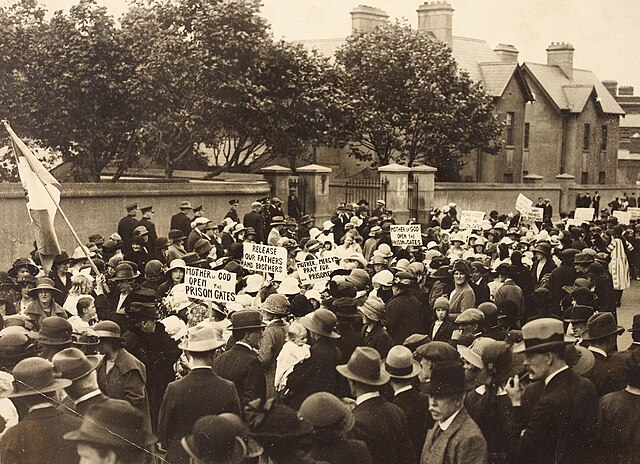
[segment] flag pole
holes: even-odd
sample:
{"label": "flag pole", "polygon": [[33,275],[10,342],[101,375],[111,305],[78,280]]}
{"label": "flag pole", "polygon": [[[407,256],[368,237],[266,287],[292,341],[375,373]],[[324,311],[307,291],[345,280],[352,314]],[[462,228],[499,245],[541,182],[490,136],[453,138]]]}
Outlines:
{"label": "flag pole", "polygon": [[[39,175],[36,169],[31,168],[38,179],[45,187],[44,189],[47,193],[56,207],[57,211],[58,211],[74,237],[80,248],[88,260],[97,277],[101,275],[101,274],[94,262],[87,251],[86,247],[84,246],[75,230],[66,215],[45,184]],[[14,140],[17,136],[10,126],[7,120],[2,120],[3,124],[12,137],[12,144],[15,156],[17,161],[17,155]],[[29,162],[28,157],[26,162]]]}

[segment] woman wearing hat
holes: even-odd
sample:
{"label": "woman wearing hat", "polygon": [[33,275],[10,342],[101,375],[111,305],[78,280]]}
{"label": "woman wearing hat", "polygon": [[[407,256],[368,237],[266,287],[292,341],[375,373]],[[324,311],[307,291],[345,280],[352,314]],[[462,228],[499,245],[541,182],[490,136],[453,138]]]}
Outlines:
{"label": "woman wearing hat", "polygon": [[453,278],[455,286],[453,290],[449,295],[450,307],[450,312],[452,315],[461,313],[466,309],[475,307],[475,293],[470,285],[471,271],[466,262],[460,260],[453,264]]}
{"label": "woman wearing hat", "polygon": [[54,295],[54,299],[58,304],[62,306],[68,293],[72,286],[72,275],[69,271],[69,267],[71,260],[66,251],[62,250],[61,253],[55,256],[53,262],[51,270],[49,273],[49,277],[54,281],[54,286],[61,292]]}
{"label": "woman wearing hat", "polygon": [[165,282],[158,287],[157,294],[158,298],[162,298],[170,292],[171,288],[184,282],[184,279],[186,263],[183,259],[179,258],[171,261],[169,266],[165,272]]}
{"label": "woman wearing hat", "polygon": [[362,334],[364,345],[376,349],[384,359],[392,345],[392,340],[383,323],[384,319],[385,305],[383,301],[376,297],[369,297],[362,306],[358,306],[358,312],[361,314],[363,323]]}
{"label": "woman wearing hat", "polygon": [[288,331],[288,325],[285,320],[289,313],[290,303],[286,296],[278,294],[272,294],[260,306],[263,321],[268,325],[264,331],[260,342],[259,357],[264,369],[267,388],[267,398],[273,398],[275,394],[274,384],[275,380],[276,362],[277,357],[285,343]]}
{"label": "woman wearing hat", "polygon": [[54,285],[54,282],[49,278],[39,278],[36,287],[29,291],[29,296],[34,300],[26,307],[25,315],[32,321],[34,330],[38,330],[44,318],[55,315],[66,319],[67,316],[63,308],[54,301],[53,296],[54,293],[61,293]]}
{"label": "woman wearing hat", "polygon": [[[437,298],[443,296],[448,299],[449,294],[453,291],[455,287],[449,265],[441,265],[439,261],[433,260],[430,266],[430,271],[429,279],[431,282],[431,288],[429,292],[429,302],[432,308]],[[434,271],[434,266],[437,266]]]}

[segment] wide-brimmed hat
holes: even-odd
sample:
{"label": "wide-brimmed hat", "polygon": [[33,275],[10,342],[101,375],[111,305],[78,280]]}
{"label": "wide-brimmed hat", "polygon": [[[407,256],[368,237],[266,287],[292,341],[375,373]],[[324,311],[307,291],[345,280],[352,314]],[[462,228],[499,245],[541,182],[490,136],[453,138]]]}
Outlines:
{"label": "wide-brimmed hat", "polygon": [[11,373],[14,378],[14,383],[13,390],[4,396],[11,398],[38,395],[63,389],[71,385],[72,381],[67,379],[57,379],[54,374],[54,365],[49,361],[45,359],[37,357],[32,357],[22,360],[16,364]]}
{"label": "wide-brimmed hat", "polygon": [[565,360],[571,369],[576,375],[581,376],[591,370],[595,364],[595,357],[592,351],[584,347],[577,345],[568,345],[565,350]]}
{"label": "wide-brimmed hat", "polygon": [[495,269],[495,273],[499,275],[504,275],[508,277],[512,277],[518,274],[518,269],[517,267],[507,263],[502,263]]}
{"label": "wide-brimmed hat", "polygon": [[350,255],[343,258],[343,261],[355,261],[361,264],[363,268],[367,266],[367,262],[363,255],[360,253],[354,253]]}
{"label": "wide-brimmed hat", "polygon": [[182,256],[182,260],[183,260],[186,266],[188,266],[197,267],[206,262],[206,259],[202,258],[194,251],[186,254]]}
{"label": "wide-brimmed hat", "polygon": [[458,260],[453,264],[452,269],[452,273],[455,272],[460,272],[468,277],[472,274],[470,267],[467,262],[462,260]]}
{"label": "wide-brimmed hat", "polygon": [[67,348],[55,354],[51,360],[57,372],[61,374],[62,378],[75,381],[88,375],[96,369],[100,360],[97,356],[86,356],[81,350],[73,348]]}
{"label": "wide-brimmed hat", "polygon": [[114,277],[111,278],[112,281],[132,280],[138,277],[141,274],[137,271],[134,271],[133,267],[126,263],[121,263],[116,266]]}
{"label": "wide-brimmed hat", "polygon": [[178,208],[181,209],[194,209],[189,201],[183,201],[179,204]]}
{"label": "wide-brimmed hat", "polygon": [[134,301],[130,305],[126,310],[126,315],[132,319],[140,321],[149,320],[157,320],[161,318],[155,303],[151,302],[146,302]]}
{"label": "wide-brimmed hat", "polygon": [[246,277],[246,285],[243,289],[245,293],[257,293],[261,289],[264,282],[264,277],[259,274],[251,274]]}
{"label": "wide-brimmed hat", "polygon": [[523,341],[516,344],[513,348],[513,353],[521,353],[543,351],[546,349],[551,349],[568,345],[575,343],[575,338],[564,334],[563,320],[552,318],[539,318],[525,324],[522,328]]}
{"label": "wide-brimmed hat", "polygon": [[416,377],[421,371],[421,366],[413,357],[411,350],[403,345],[396,345],[390,349],[383,363],[384,370],[389,374],[392,379],[410,379]]}
{"label": "wide-brimmed hat", "polygon": [[93,328],[100,339],[105,338],[122,339],[121,330],[118,324],[112,321],[107,320],[101,321],[94,325]]}
{"label": "wide-brimmed hat", "polygon": [[9,276],[16,278],[17,272],[19,268],[23,267],[27,268],[30,274],[35,277],[39,274],[39,269],[31,259],[25,257],[21,257],[16,259],[13,263],[11,268],[8,272]]}
{"label": "wide-brimmed hat", "polygon": [[335,327],[337,322],[337,318],[335,314],[328,310],[323,308],[319,308],[313,312],[301,318],[299,321],[303,327],[316,334],[330,338],[340,338],[340,334],[335,332]]}
{"label": "wide-brimmed hat", "polygon": [[39,332],[35,336],[35,337],[41,345],[62,345],[71,343],[73,330],[72,325],[64,318],[57,316],[50,316],[43,319]]}
{"label": "wide-brimmed hat", "polygon": [[381,243],[375,251],[376,254],[385,258],[391,258],[393,255],[391,248],[388,244],[384,243]]}
{"label": "wide-brimmed hat", "polygon": [[55,265],[59,265],[61,264],[70,262],[72,259],[65,250],[61,250],[60,254],[59,254],[54,257],[53,264]]}
{"label": "wide-brimmed hat", "polygon": [[582,305],[576,305],[570,309],[569,314],[563,320],[566,322],[587,322],[594,313],[594,308],[590,306]]}
{"label": "wide-brimmed hat", "polygon": [[36,287],[28,291],[28,295],[32,298],[37,298],[37,292],[41,290],[46,290],[58,293],[63,293],[55,287],[53,280],[47,277],[37,278]]}
{"label": "wide-brimmed hat", "polygon": [[385,311],[385,303],[380,298],[376,297],[369,297],[363,304],[362,306],[358,307],[358,311],[369,319],[373,321],[381,321],[384,319]]}
{"label": "wide-brimmed hat", "polygon": [[83,442],[120,448],[144,448],[156,442],[156,438],[145,425],[145,415],[125,401],[116,401],[97,405],[90,409],[79,428],[65,434],[63,439],[76,442]]}
{"label": "wide-brimmed hat", "polygon": [[583,278],[578,278],[574,280],[574,285],[570,285],[562,286],[562,289],[569,294],[572,294],[576,289],[581,288],[589,289],[592,283],[589,279]]}
{"label": "wide-brimmed hat", "polygon": [[194,352],[205,352],[217,349],[225,345],[226,343],[222,337],[222,331],[218,328],[211,324],[203,324],[190,328],[188,332],[188,339],[179,345],[179,348],[185,351]]}
{"label": "wide-brimmed hat", "polygon": [[431,278],[439,280],[452,278],[451,277],[452,275],[449,266],[441,266],[432,274],[430,276]]}
{"label": "wide-brimmed hat", "polygon": [[367,385],[376,386],[380,386],[386,384],[389,380],[391,375],[381,368],[381,360],[378,351],[370,347],[357,347],[352,354],[347,364],[336,366],[336,370],[344,377]]}
{"label": "wide-brimmed hat", "polygon": [[312,223],[315,219],[309,215],[303,215],[300,220],[300,225],[309,224],[307,223]]}
{"label": "wide-brimmed hat", "polygon": [[348,432],[353,426],[355,421],[353,413],[343,401],[334,395],[328,392],[317,392],[306,398],[300,407],[298,414],[300,418],[310,422],[316,430],[335,426],[341,423],[343,431]]}
{"label": "wide-brimmed hat", "polygon": [[164,271],[164,267],[161,261],[157,260],[151,260],[145,264],[144,275],[146,280],[159,283],[165,280]]}
{"label": "wide-brimmed hat", "polygon": [[0,289],[6,289],[13,290],[20,293],[21,286],[12,278],[4,271],[0,271]]}
{"label": "wide-brimmed hat", "polygon": [[272,226],[277,225],[282,225],[286,224],[286,222],[283,216],[274,216],[271,221],[270,225]]}
{"label": "wide-brimmed hat", "polygon": [[464,368],[461,362],[457,361],[442,361],[433,365],[429,382],[425,383],[425,392],[430,395],[437,396],[444,396],[461,393],[468,389],[465,383]]}
{"label": "wide-brimmed hat", "polygon": [[195,462],[222,464],[241,464],[247,456],[247,447],[242,437],[249,434],[241,420],[236,422],[227,417],[208,415],[198,419],[195,423],[191,434],[181,439],[181,444],[186,453],[193,458]]}
{"label": "wide-brimmed hat", "polygon": [[250,329],[254,329],[263,328],[267,325],[262,321],[261,316],[259,311],[253,310],[245,310],[234,313],[231,317],[231,327],[233,330]]}
{"label": "wide-brimmed hat", "polygon": [[268,296],[266,300],[261,304],[260,309],[267,312],[271,314],[280,315],[285,315],[289,314],[290,308],[290,303],[286,296],[278,294],[273,294]]}
{"label": "wide-brimmed hat", "polygon": [[21,359],[23,359],[37,355],[38,347],[36,343],[30,336],[30,332],[22,327],[14,326],[3,329],[0,339],[0,360],[4,366],[9,361],[16,362]]}
{"label": "wide-brimmed hat", "polygon": [[171,261],[169,266],[165,272],[165,274],[169,274],[172,270],[176,269],[180,269],[184,270],[186,266],[185,260],[178,258]]}
{"label": "wide-brimmed hat", "polygon": [[588,319],[587,328],[582,337],[586,341],[601,339],[613,335],[620,335],[624,332],[624,328],[616,324],[614,315],[609,312],[605,312],[601,313],[595,314]]}

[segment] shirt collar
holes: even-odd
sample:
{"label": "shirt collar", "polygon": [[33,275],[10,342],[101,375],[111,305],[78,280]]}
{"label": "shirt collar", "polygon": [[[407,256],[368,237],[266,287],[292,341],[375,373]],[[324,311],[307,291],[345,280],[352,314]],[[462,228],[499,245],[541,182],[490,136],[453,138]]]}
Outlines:
{"label": "shirt collar", "polygon": [[257,352],[253,347],[245,342],[241,341],[236,342],[237,345],[241,345],[249,349],[254,352]]}
{"label": "shirt collar", "polygon": [[55,408],[55,406],[51,403],[41,403],[33,406],[28,410],[29,413],[33,411],[38,410],[49,408]]}
{"label": "shirt collar", "polygon": [[408,385],[399,389],[394,392],[394,396],[396,396],[400,394],[401,393],[411,390],[413,387],[412,385]]}
{"label": "shirt collar", "polygon": [[361,395],[356,399],[356,405],[359,405],[366,401],[380,396],[380,394],[377,390],[373,392],[369,392]]}
{"label": "shirt collar", "polygon": [[440,427],[442,431],[446,431],[451,425],[453,421],[457,416],[460,412],[462,408],[462,406],[448,418],[444,421],[439,422],[439,427]]}
{"label": "shirt collar", "polygon": [[189,370],[193,371],[199,369],[203,369],[212,370],[212,367],[210,366],[194,366]]}
{"label": "shirt collar", "polygon": [[607,353],[603,350],[597,347],[591,346],[589,346],[588,349],[593,352],[596,353],[600,354],[606,358],[608,357]]}
{"label": "shirt collar", "polygon": [[95,390],[86,394],[75,400],[75,403],[78,404],[89,399],[100,395],[101,391],[98,389]]}
{"label": "shirt collar", "polygon": [[640,388],[628,385],[625,390],[626,391],[631,394],[640,396]]}
{"label": "shirt collar", "polygon": [[560,373],[564,371],[569,369],[569,367],[570,366],[566,365],[565,366],[559,369],[551,374],[545,378],[544,383],[545,381],[545,386],[548,385],[551,380]]}

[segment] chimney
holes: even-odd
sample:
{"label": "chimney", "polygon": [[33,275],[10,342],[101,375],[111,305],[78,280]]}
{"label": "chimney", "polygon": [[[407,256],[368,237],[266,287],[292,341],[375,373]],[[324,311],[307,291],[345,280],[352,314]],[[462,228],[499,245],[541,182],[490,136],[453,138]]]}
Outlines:
{"label": "chimney", "polygon": [[635,133],[632,137],[631,135],[629,149],[630,154],[640,154],[640,135],[639,133]]}
{"label": "chimney", "polygon": [[617,96],[617,87],[618,83],[616,81],[610,80],[606,80],[601,82],[604,86],[614,98]]}
{"label": "chimney", "polygon": [[560,68],[568,79],[572,80],[573,76],[573,61],[574,47],[570,44],[562,42],[557,43],[553,42],[546,48],[547,54],[547,65],[560,67]]}
{"label": "chimney", "polygon": [[518,51],[516,47],[512,45],[508,44],[498,44],[494,51],[498,56],[502,62],[509,63],[518,63]]}
{"label": "chimney", "polygon": [[377,27],[385,23],[389,17],[387,13],[380,9],[364,5],[360,5],[351,10],[352,22],[352,33],[364,33],[373,31]]}
{"label": "chimney", "polygon": [[447,1],[438,1],[436,2],[426,2],[419,7],[417,11],[418,15],[418,30],[422,32],[430,32],[439,40],[452,47],[452,37],[453,9]]}
{"label": "chimney", "polygon": [[633,96],[634,94],[634,87],[632,86],[620,86],[618,95],[621,96]]}

